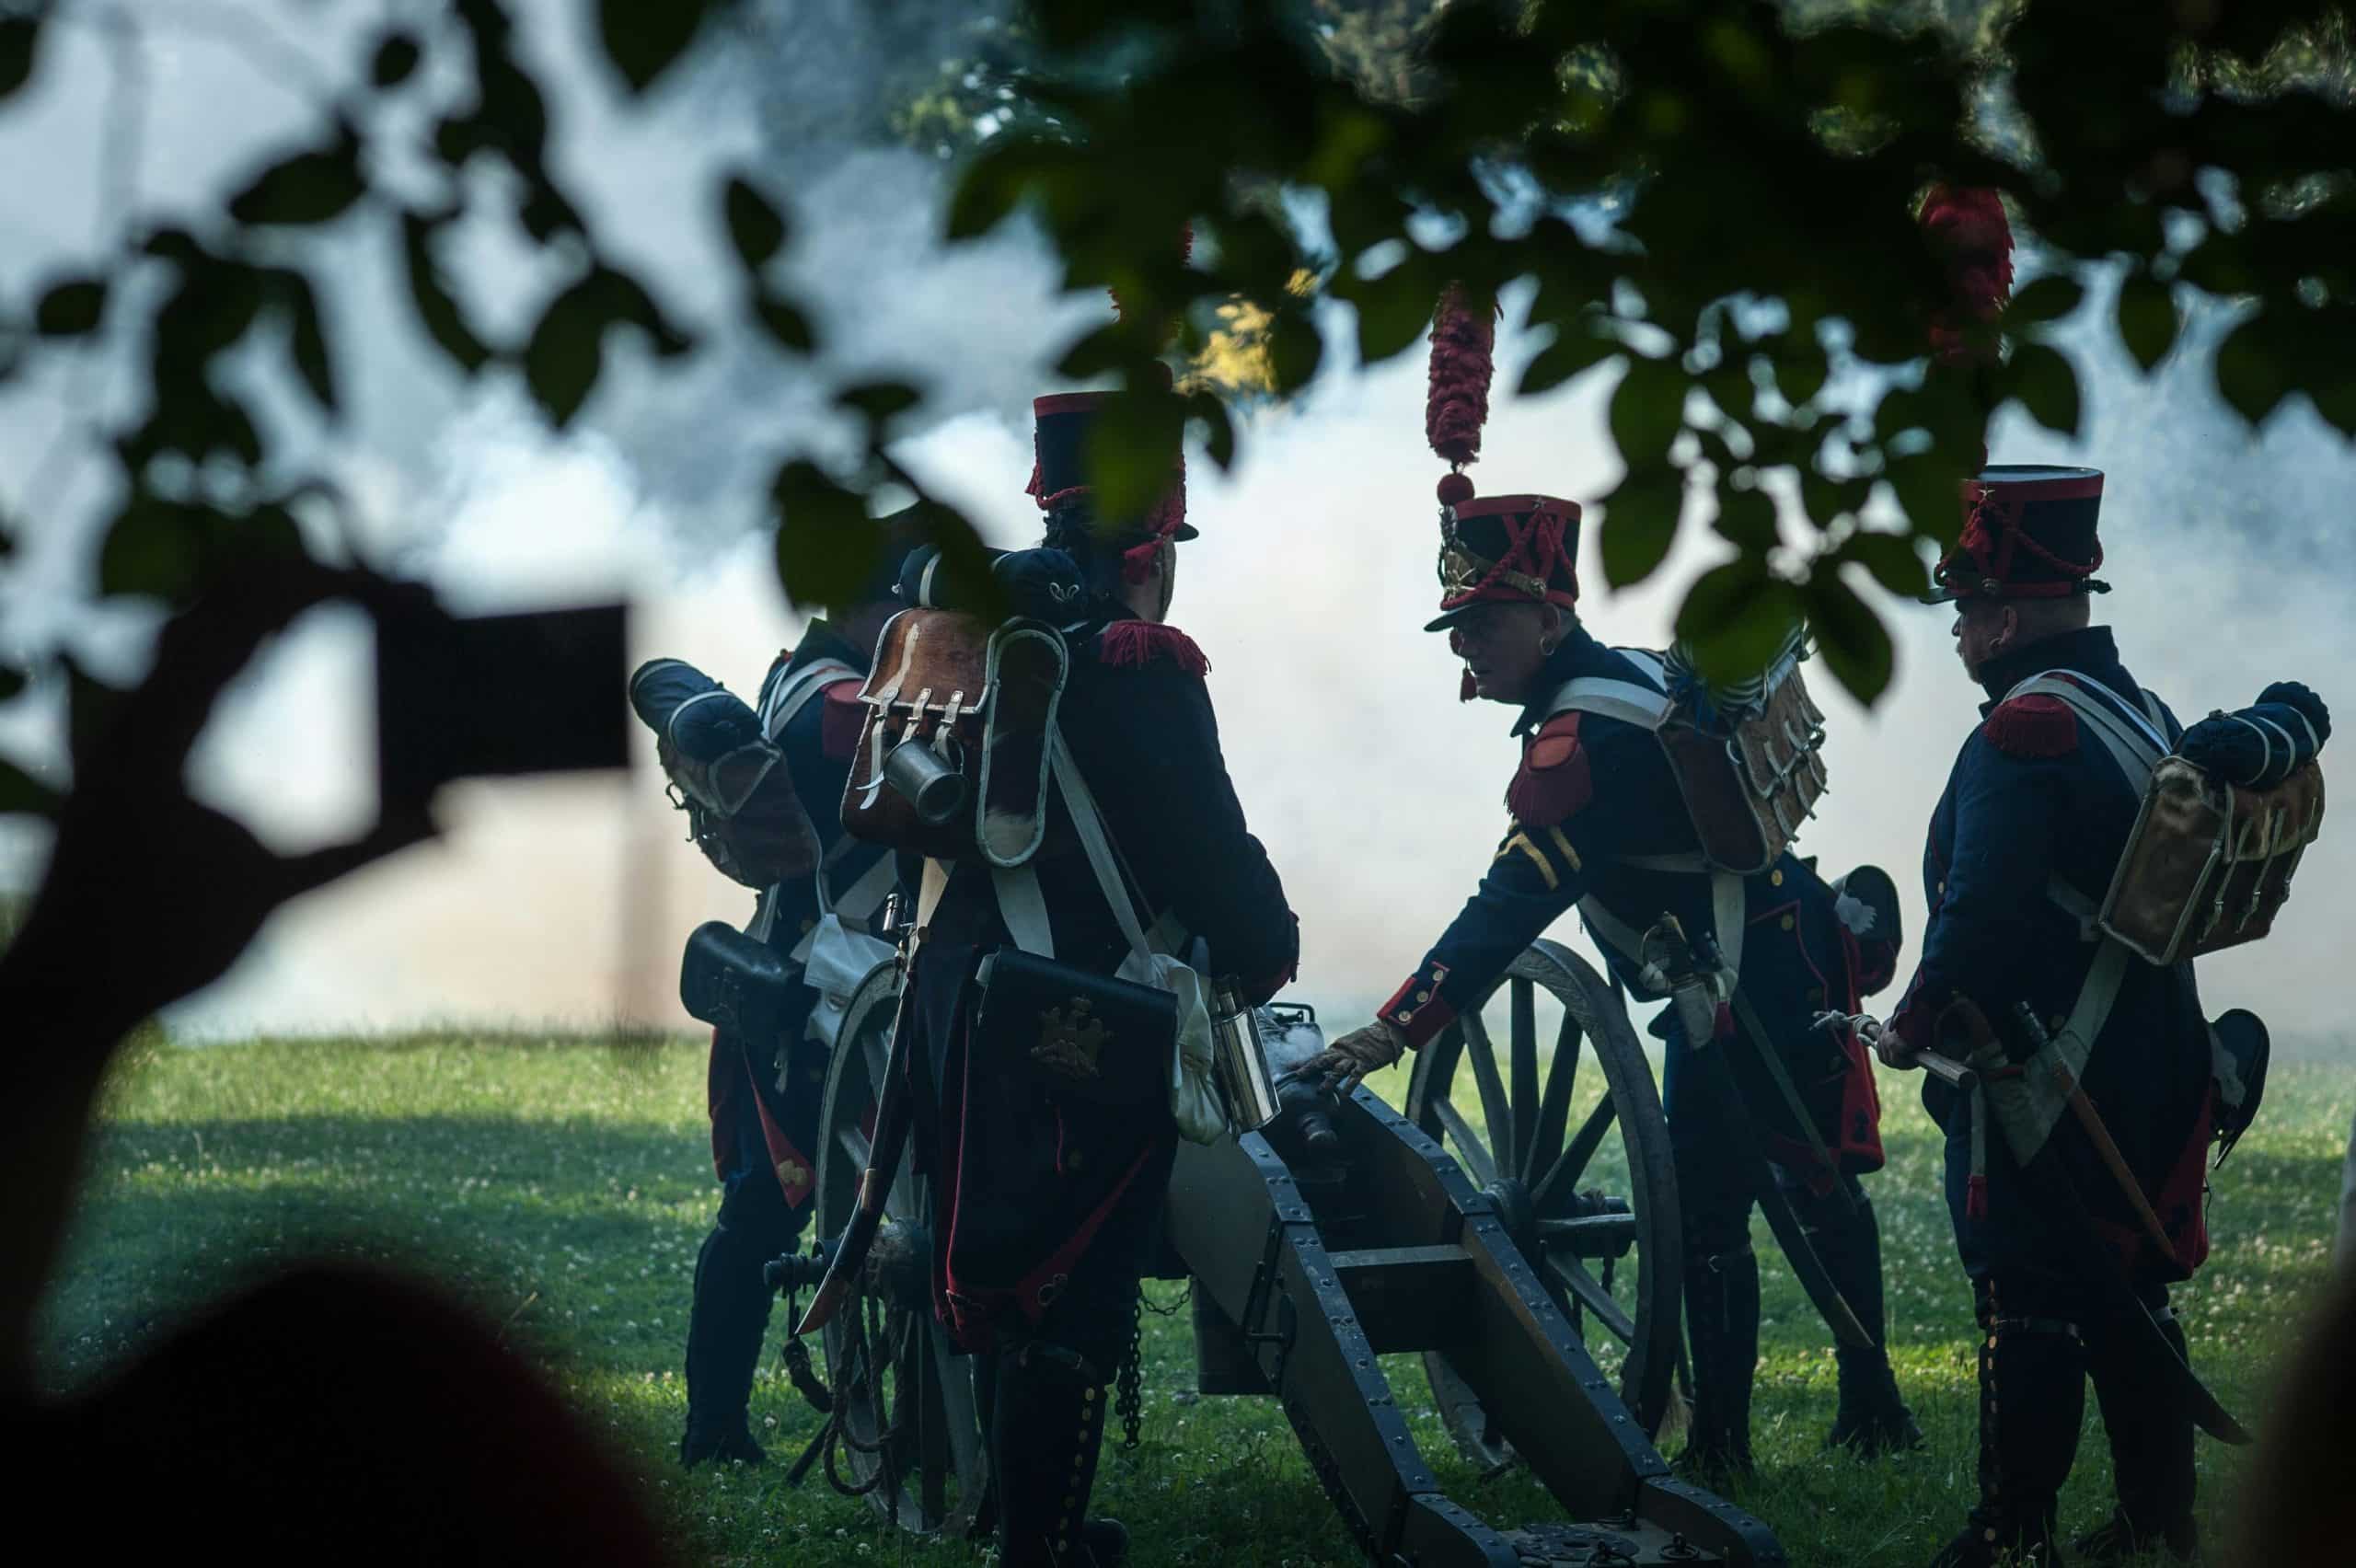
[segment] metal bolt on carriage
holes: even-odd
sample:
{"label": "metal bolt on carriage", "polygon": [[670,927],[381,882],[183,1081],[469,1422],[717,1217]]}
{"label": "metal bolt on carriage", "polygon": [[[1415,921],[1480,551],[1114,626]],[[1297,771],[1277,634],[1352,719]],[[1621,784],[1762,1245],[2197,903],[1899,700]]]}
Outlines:
{"label": "metal bolt on carriage", "polygon": [[[1164,1277],[1190,1279],[1200,1393],[1275,1397],[1316,1476],[1370,1563],[1436,1568],[1474,1564],[1621,1568],[1720,1563],[1760,1568],[1787,1561],[1764,1524],[1672,1473],[1653,1445],[1679,1377],[1680,1218],[1668,1134],[1650,1066],[1616,994],[1580,957],[1542,940],[1519,957],[1488,997],[1416,1054],[1403,1113],[1364,1089],[1325,1108],[1332,1136],[1305,1136],[1297,1115],[1210,1147],[1182,1143],[1168,1194]],[[836,1432],[826,1457],[832,1478],[911,1534],[958,1537],[976,1527],[987,1465],[969,1366],[933,1320],[927,1284],[929,1192],[904,1166],[888,1199],[888,1219],[847,1304],[822,1331]],[[855,1206],[894,1010],[895,976],[887,963],[853,997],[826,1087],[817,1174],[817,1234],[837,1235]],[[1545,1485],[1564,1516],[1507,1528],[1442,1492],[1379,1357],[1420,1352],[1433,1402],[1462,1455],[1484,1474],[1518,1460]],[[795,1260],[780,1260],[778,1283],[800,1284]],[[1309,1012],[1276,1003],[1278,1020]]]}

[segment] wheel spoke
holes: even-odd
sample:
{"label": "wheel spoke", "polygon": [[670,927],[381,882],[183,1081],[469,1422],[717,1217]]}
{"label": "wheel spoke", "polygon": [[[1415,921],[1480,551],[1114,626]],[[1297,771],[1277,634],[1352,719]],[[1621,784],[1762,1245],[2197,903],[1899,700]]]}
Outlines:
{"label": "wheel spoke", "polygon": [[1625,1345],[1634,1345],[1636,1327],[1608,1290],[1593,1278],[1577,1260],[1561,1255],[1548,1255],[1544,1265],[1576,1300]]}
{"label": "wheel spoke", "polygon": [[878,1020],[880,1026],[862,1029],[860,1043],[865,1059],[871,1095],[879,1103],[884,1100],[890,1043],[891,1018],[887,1015]]}
{"label": "wheel spoke", "polygon": [[838,1129],[837,1140],[846,1154],[850,1159],[854,1170],[863,1172],[867,1167],[871,1155],[871,1143],[856,1125],[845,1124]]}
{"label": "wheel spoke", "polygon": [[1532,1192],[1533,1205],[1542,1214],[1550,1202],[1575,1193],[1578,1182],[1616,1116],[1615,1101],[1607,1094],[1590,1113],[1570,1143]]}
{"label": "wheel spoke", "polygon": [[1576,1084],[1582,1037],[1574,1017],[1566,1009],[1546,1078],[1542,1101],[1533,1129],[1530,1146],[1522,1161],[1523,1181],[1534,1183],[1542,1176],[1542,1162],[1552,1161],[1565,1134],[1569,1109]]}
{"label": "wheel spoke", "polygon": [[1538,1151],[1534,1136],[1540,1106],[1533,982],[1518,978],[1510,983],[1510,1015],[1512,1154],[1507,1162],[1510,1168],[1528,1181]]}
{"label": "wheel spoke", "polygon": [[1476,1183],[1485,1186],[1496,1180],[1495,1162],[1486,1147],[1472,1131],[1463,1116],[1449,1100],[1443,1098],[1435,1101],[1434,1105],[1444,1128],[1455,1143],[1458,1158],[1469,1169]]}
{"label": "wheel spoke", "polygon": [[1464,1040],[1464,1055],[1474,1071],[1491,1148],[1495,1155],[1491,1181],[1496,1172],[1514,1170],[1512,1108],[1496,1062],[1494,1045],[1478,1013],[1467,1012],[1461,1020]]}

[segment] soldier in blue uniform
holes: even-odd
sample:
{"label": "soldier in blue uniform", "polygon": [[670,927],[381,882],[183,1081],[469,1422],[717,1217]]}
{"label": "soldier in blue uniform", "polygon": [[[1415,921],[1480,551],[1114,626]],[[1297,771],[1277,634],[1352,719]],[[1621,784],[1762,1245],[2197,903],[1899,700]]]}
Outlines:
{"label": "soldier in blue uniform", "polygon": [[[1508,823],[1490,868],[1461,911],[1369,1025],[1337,1039],[1317,1066],[1346,1082],[1423,1044],[1490,991],[1509,963],[1557,917],[1577,905],[1619,979],[1642,1000],[1663,997],[1636,954],[1642,933],[1669,912],[1693,938],[1714,937],[1766,1038],[1716,1058],[1734,1066],[1739,1098],[1819,1259],[1874,1343],[1839,1349],[1840,1409],[1829,1440],[1871,1453],[1921,1442],[1888,1366],[1877,1222],[1858,1178],[1883,1164],[1871,1062],[1853,1035],[1815,1031],[1815,1014],[1888,984],[1896,962],[1894,922],[1876,925],[1791,853],[1746,879],[1703,870],[1695,829],[1657,734],[1636,722],[1558,703],[1568,683],[1590,676],[1663,692],[1659,662],[1602,646],[1577,619],[1577,505],[1544,495],[1475,496],[1470,479],[1453,471],[1440,482],[1442,613],[1426,629],[1446,631],[1466,665],[1460,695],[1515,705],[1522,756],[1505,796]],[[1738,1159],[1723,1118],[1730,1105],[1699,1076],[1715,1069],[1683,1036],[1670,1009],[1653,1026],[1667,1042],[1665,1091],[1685,1233],[1682,1272],[1695,1394],[1688,1459],[1701,1469],[1749,1468],[1749,1408],[1757,1353],[1760,1278],[1748,1231],[1759,1176]],[[1488,324],[1449,299],[1435,325],[1428,431],[1435,451],[1457,467],[1474,458],[1487,382]],[[1810,1138],[1755,1052],[1776,1053],[1814,1124]],[[1719,1009],[1720,1039],[1743,1026]]]}
{"label": "soldier in blue uniform", "polygon": [[[775,1292],[762,1280],[764,1263],[791,1251],[811,1216],[816,1131],[830,1048],[808,1025],[822,998],[815,987],[799,984],[778,1039],[751,1040],[732,1030],[715,1030],[707,1076],[713,1162],[723,1191],[715,1223],[698,1254],[686,1352],[688,1410],[679,1458],[689,1467],[708,1458],[758,1464],[766,1456],[748,1428],[748,1402]],[[829,911],[847,930],[870,935],[895,872],[887,852],[843,834],[838,811],[863,711],[856,699],[881,626],[898,606],[891,596],[901,553],[897,549],[855,601],[811,622],[796,647],[779,655],[763,681],[756,708],[768,736],[778,747],[822,853],[815,877],[773,885],[760,894],[747,932],[791,962],[805,962],[813,934]]]}
{"label": "soldier in blue uniform", "polygon": [[[1131,1342],[1138,1287],[1176,1147],[1164,1081],[1149,1101],[1115,1112],[1057,1093],[1036,1076],[978,1058],[974,1034],[982,961],[1018,940],[991,868],[977,853],[953,860],[924,924],[910,981],[916,1162],[935,1184],[933,1277],[938,1316],[962,1346],[986,1355],[983,1380],[1001,1564],[1112,1564],[1126,1551],[1118,1522],[1087,1516],[1112,1376]],[[1207,974],[1235,976],[1250,1000],[1266,1000],[1295,971],[1298,932],[1276,873],[1246,824],[1221,756],[1202,651],[1165,619],[1175,581],[1176,542],[1194,536],[1176,489],[1140,519],[1101,519],[1081,467],[1085,437],[1100,399],[1075,394],[1037,400],[1034,494],[1046,516],[1045,548],[999,561],[999,582],[1054,590],[1034,610],[1062,627],[1072,655],[1057,725],[1122,861],[1141,923],[1207,943]],[[1060,790],[1051,802],[1046,840],[1031,863],[1055,961],[1110,976],[1132,951],[1095,876]]]}
{"label": "soldier in blue uniform", "polygon": [[1940,566],[1938,598],[1955,602],[1957,653],[1987,695],[1932,818],[1923,875],[1930,916],[1917,971],[1877,1047],[1889,1066],[1906,1067],[1940,1041],[1941,1014],[1959,997],[1976,1003],[2016,1063],[2037,1048],[2016,1009],[2027,1003],[2050,1036],[2071,1032],[2091,1048],[2079,1078],[2171,1243],[2161,1249],[2081,1125],[2063,1116],[2050,1134],[2061,1170],[2083,1199],[2115,1261],[2091,1257],[2088,1239],[2062,1224],[1976,1101],[1936,1078],[1925,1078],[1923,1103],[1946,1134],[1946,1198],[1981,1331],[1980,1502],[1965,1529],[1935,1559],[1941,1568],[2055,1560],[2055,1500],[2073,1462],[2090,1376],[2114,1456],[2118,1506],[2108,1525],[2076,1544],[2084,1558],[2109,1562],[2158,1547],[2179,1562],[2194,1555],[2192,1417],[2177,1387],[2155,1370],[2104,1297],[2095,1269],[2122,1267],[2180,1355],[2185,1335],[2166,1309],[2168,1285],[2189,1278],[2205,1256],[2204,1178],[2212,1113],[2212,1046],[2189,961],[2161,969],[2102,938],[2092,921],[2139,811],[2141,795],[2103,732],[2137,734],[2160,753],[2176,746],[2182,731],[2167,707],[2129,674],[2109,628],[2091,624],[2102,475],[2088,468],[1995,466],[1967,487],[1968,521],[1958,548]]}

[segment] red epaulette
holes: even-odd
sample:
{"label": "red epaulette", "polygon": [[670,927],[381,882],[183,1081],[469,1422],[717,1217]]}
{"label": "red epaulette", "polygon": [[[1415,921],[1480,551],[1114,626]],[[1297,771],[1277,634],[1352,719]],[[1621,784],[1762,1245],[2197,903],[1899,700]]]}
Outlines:
{"label": "red epaulette", "polygon": [[1167,661],[1195,676],[1206,676],[1210,667],[1207,658],[1190,638],[1174,627],[1139,620],[1122,620],[1107,626],[1098,639],[1101,663],[1113,667],[1143,667],[1157,661]]}
{"label": "red epaulette", "polygon": [[1578,733],[1582,714],[1573,711],[1548,719],[1526,743],[1521,765],[1507,792],[1507,809],[1525,826],[1554,826],[1573,817],[1592,800],[1593,787],[1588,752]]}
{"label": "red epaulette", "polygon": [[821,717],[822,753],[828,758],[838,761],[849,760],[855,754],[867,713],[866,705],[860,699],[866,679],[855,674],[829,683],[822,688]]}
{"label": "red epaulette", "polygon": [[2051,757],[2068,755],[2078,746],[2077,721],[2067,702],[2050,695],[2035,694],[2009,699],[1997,707],[1985,721],[1981,732],[1993,745],[2009,755],[2026,757]]}

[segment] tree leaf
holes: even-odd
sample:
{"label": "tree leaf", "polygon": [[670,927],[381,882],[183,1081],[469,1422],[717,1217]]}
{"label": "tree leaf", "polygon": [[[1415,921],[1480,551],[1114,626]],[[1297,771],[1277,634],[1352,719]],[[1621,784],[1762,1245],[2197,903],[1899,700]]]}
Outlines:
{"label": "tree leaf", "polygon": [[264,170],[227,203],[230,215],[241,224],[302,225],[326,223],[342,214],[367,191],[360,163],[360,142],[347,124],[332,146],[297,154]]}
{"label": "tree leaf", "polygon": [[880,564],[884,540],[881,531],[869,520],[862,500],[806,459],[793,459],[781,466],[772,485],[772,500],[778,513],[777,558],[780,579],[790,601],[798,607],[828,607],[847,604],[856,597]]}
{"label": "tree leaf", "polygon": [[1633,469],[1657,465],[1666,459],[1671,443],[1682,426],[1687,381],[1680,368],[1671,363],[1630,356],[1628,372],[1613,392],[1610,409],[1610,429],[1624,462]]}
{"label": "tree leaf", "polygon": [[771,339],[786,351],[798,353],[810,353],[815,346],[815,338],[809,321],[800,309],[778,294],[764,291],[754,299],[754,313]]}
{"label": "tree leaf", "polygon": [[217,514],[147,494],[134,495],[109,526],[99,554],[98,584],[101,594],[154,597],[175,603],[182,602],[194,591],[208,542],[207,535],[217,524]]}
{"label": "tree leaf", "polygon": [[598,0],[598,22],[604,52],[634,93],[641,93],[685,53],[699,29],[708,7],[707,0]]}
{"label": "tree leaf", "polygon": [[777,254],[787,239],[787,225],[780,211],[741,176],[732,176],[726,184],[724,200],[725,216],[732,239],[747,270],[756,271]]}
{"label": "tree leaf", "polygon": [[1913,536],[1861,530],[1845,539],[1835,554],[1836,560],[1855,562],[1865,567],[1882,586],[1893,594],[1918,600],[1929,590],[1929,578]]}
{"label": "tree leaf", "polygon": [[1661,566],[1675,541],[1683,499],[1683,477],[1680,471],[1664,464],[1649,469],[1633,470],[1603,502],[1606,513],[1599,535],[1599,548],[1605,582],[1615,590],[1643,581]]}
{"label": "tree leaf", "polygon": [[2216,350],[2214,372],[2220,394],[2253,428],[2264,421],[2288,391],[2283,367],[2266,342],[2262,328],[2265,317],[2261,313],[2241,322]]}
{"label": "tree leaf", "polygon": [[2009,370],[2012,388],[2031,416],[2047,428],[2074,438],[2080,433],[2082,409],[2076,376],[2069,361],[2058,351],[2046,343],[2031,341],[2019,344]]}
{"label": "tree leaf", "polygon": [[1762,673],[1799,620],[1799,608],[1790,584],[1772,575],[1764,557],[1746,554],[1703,573],[1691,587],[1676,618],[1676,636],[1692,651],[1695,667],[1707,678],[1722,681],[1747,679]]}
{"label": "tree leaf", "polygon": [[387,90],[404,83],[414,72],[422,59],[421,48],[414,36],[405,31],[393,31],[382,36],[375,49],[371,61],[371,81],[378,90]]}
{"label": "tree leaf", "polygon": [[1767,493],[1755,488],[1742,490],[1722,482],[1719,487],[1719,513],[1714,524],[1715,530],[1747,554],[1765,555],[1777,542],[1779,536],[1778,517],[1774,502]]}
{"label": "tree leaf", "polygon": [[1179,396],[1168,391],[1131,388],[1109,398],[1101,407],[1088,438],[1084,465],[1095,492],[1096,523],[1106,528],[1119,528],[1142,516],[1170,488],[1182,449],[1185,407]]}
{"label": "tree leaf", "polygon": [[18,814],[54,817],[63,802],[60,794],[34,778],[20,767],[0,758],[0,815]]}
{"label": "tree leaf", "polygon": [[670,321],[642,284],[631,274],[600,264],[584,280],[585,286],[594,291],[606,323],[628,323],[646,333],[658,354],[668,359],[685,353],[692,347],[692,340]]}
{"label": "tree leaf", "polygon": [[1802,592],[1807,621],[1820,657],[1842,685],[1863,702],[1871,705],[1888,688],[1894,668],[1894,650],[1889,634],[1873,610],[1840,577],[1836,569],[1829,567],[1815,572]]}
{"label": "tree leaf", "polygon": [[1207,455],[1223,470],[1231,469],[1234,461],[1237,443],[1232,420],[1225,404],[1215,393],[1204,389],[1194,394],[1187,398],[1187,415],[1190,424],[1199,420],[1205,426],[1204,442]]}
{"label": "tree leaf", "polygon": [[523,365],[527,387],[558,429],[565,428],[586,400],[602,372],[604,332],[611,317],[601,303],[594,276],[580,281],[558,295],[546,309],[527,342]]}
{"label": "tree leaf", "polygon": [[413,306],[425,330],[453,363],[471,375],[491,358],[491,350],[473,330],[441,272],[433,249],[433,236],[446,219],[409,211],[402,215],[406,268]]}
{"label": "tree leaf", "polygon": [[1951,548],[1959,534],[1963,519],[1962,487],[1969,474],[1935,449],[1890,459],[1884,476],[1910,525],[1918,536],[1929,537],[1944,548]]}
{"label": "tree leaf", "polygon": [[905,383],[879,381],[858,385],[843,390],[835,398],[836,404],[858,411],[870,424],[878,425],[920,404],[923,396],[917,388]]}
{"label": "tree leaf", "polygon": [[1517,396],[1528,397],[1549,391],[1604,361],[1621,353],[1622,346],[1616,339],[1567,324],[1558,331],[1554,340],[1538,352],[1525,368],[1517,388]]}
{"label": "tree leaf", "polygon": [[75,278],[54,285],[44,293],[36,306],[34,319],[37,331],[44,337],[73,337],[89,334],[100,325],[108,295],[108,284],[99,279]]}
{"label": "tree leaf", "polygon": [[1267,346],[1273,392],[1281,398],[1308,386],[1314,378],[1322,362],[1323,340],[1306,311],[1288,307],[1277,312],[1269,325]]}
{"label": "tree leaf", "polygon": [[0,100],[6,100],[29,81],[35,67],[44,12],[36,11],[29,15],[12,15],[0,18]]}
{"label": "tree leaf", "polygon": [[2017,328],[2059,319],[2074,312],[2083,300],[2085,290],[2075,279],[2062,272],[2050,272],[2037,277],[2014,294],[2004,313],[2004,324]]}
{"label": "tree leaf", "polygon": [[2145,373],[2150,373],[2171,350],[2178,329],[2178,317],[2169,286],[2140,270],[2129,273],[2122,282],[2116,306],[2116,321],[2120,340]]}
{"label": "tree leaf", "polygon": [[333,415],[340,408],[332,360],[311,284],[302,273],[289,270],[272,274],[287,311],[290,332],[290,354],[294,366],[323,409]]}

